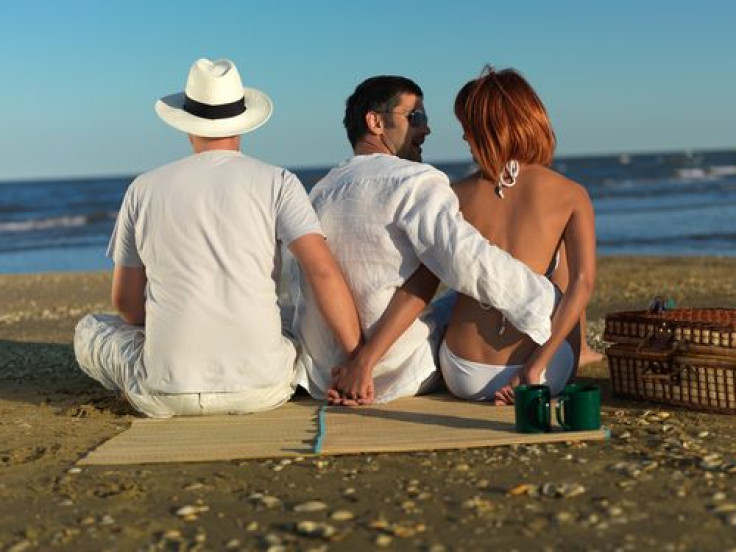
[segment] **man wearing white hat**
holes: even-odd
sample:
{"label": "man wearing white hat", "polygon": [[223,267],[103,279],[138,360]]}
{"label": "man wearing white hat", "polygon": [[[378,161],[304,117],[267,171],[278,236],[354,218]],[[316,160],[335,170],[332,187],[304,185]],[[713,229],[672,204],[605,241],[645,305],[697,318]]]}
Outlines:
{"label": "man wearing white hat", "polygon": [[319,222],[298,179],[291,173],[240,153],[240,135],[262,126],[271,116],[272,102],[266,94],[243,85],[235,65],[227,60],[199,60],[192,65],[184,92],[167,96],[156,102],[156,112],[164,122],[189,135],[194,154],[140,176],[128,187],[107,252],[114,262],[112,301],[121,316],[88,315],[78,323],[75,334],[75,352],[81,369],[109,389],[121,391],[136,409],[152,417],[258,411],[274,408],[289,399],[295,387],[297,348],[292,340],[283,335],[276,288],[280,273],[280,244],[286,245],[296,257],[331,331],[345,355],[352,353],[360,343],[360,327],[352,297],[339,269],[326,246]]}

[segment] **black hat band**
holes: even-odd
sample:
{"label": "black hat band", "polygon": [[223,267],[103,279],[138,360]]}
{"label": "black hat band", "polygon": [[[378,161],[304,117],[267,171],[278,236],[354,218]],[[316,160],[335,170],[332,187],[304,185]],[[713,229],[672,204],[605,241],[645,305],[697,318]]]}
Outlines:
{"label": "black hat band", "polygon": [[213,120],[229,118],[237,116],[245,112],[246,108],[244,100],[244,97],[232,103],[216,105],[210,105],[199,102],[185,95],[185,100],[183,106],[183,110],[197,117]]}

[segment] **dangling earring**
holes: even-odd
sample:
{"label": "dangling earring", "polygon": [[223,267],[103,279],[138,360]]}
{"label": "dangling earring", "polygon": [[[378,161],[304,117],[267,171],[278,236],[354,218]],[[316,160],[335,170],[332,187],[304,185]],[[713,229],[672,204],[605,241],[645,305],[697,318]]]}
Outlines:
{"label": "dangling earring", "polygon": [[503,187],[509,188],[514,186],[519,173],[519,163],[515,160],[511,160],[506,163],[496,186],[496,194],[502,199],[504,198]]}

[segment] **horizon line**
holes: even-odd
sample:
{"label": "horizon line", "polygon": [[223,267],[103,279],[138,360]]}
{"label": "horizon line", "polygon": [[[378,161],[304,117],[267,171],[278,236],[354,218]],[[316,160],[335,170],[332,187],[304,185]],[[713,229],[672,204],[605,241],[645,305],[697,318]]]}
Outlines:
{"label": "horizon line", "polygon": [[[555,155],[554,160],[576,159],[602,157],[619,157],[626,156],[630,158],[643,156],[660,155],[685,154],[689,156],[701,153],[726,152],[736,152],[736,146],[729,147],[711,147],[653,150],[639,151],[625,151],[602,153],[588,153]],[[6,177],[0,177],[0,184],[45,180],[50,181],[88,180],[99,179],[112,179],[127,178],[145,173],[148,169],[123,173],[93,174],[82,174],[46,177],[40,176]],[[279,165],[293,172],[298,171],[328,169],[335,164],[315,164],[313,165],[297,165],[291,166]],[[421,162],[431,165],[439,165],[459,163],[473,163],[473,158],[466,157],[461,159],[425,160]]]}

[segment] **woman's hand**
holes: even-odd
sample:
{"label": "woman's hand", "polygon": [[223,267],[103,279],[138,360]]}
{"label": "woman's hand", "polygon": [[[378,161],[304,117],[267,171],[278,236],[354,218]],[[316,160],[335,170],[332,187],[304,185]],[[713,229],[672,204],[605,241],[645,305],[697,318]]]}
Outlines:
{"label": "woman's hand", "polygon": [[537,361],[531,361],[524,366],[521,371],[521,383],[532,385],[538,384],[541,382],[542,376],[546,368],[546,364],[543,364]]}
{"label": "woman's hand", "polygon": [[543,372],[546,368],[546,365],[538,361],[532,360],[519,370],[511,379],[508,386],[505,386],[494,394],[494,405],[509,405],[514,404],[514,394],[513,389],[522,384],[534,385],[541,382]]}

